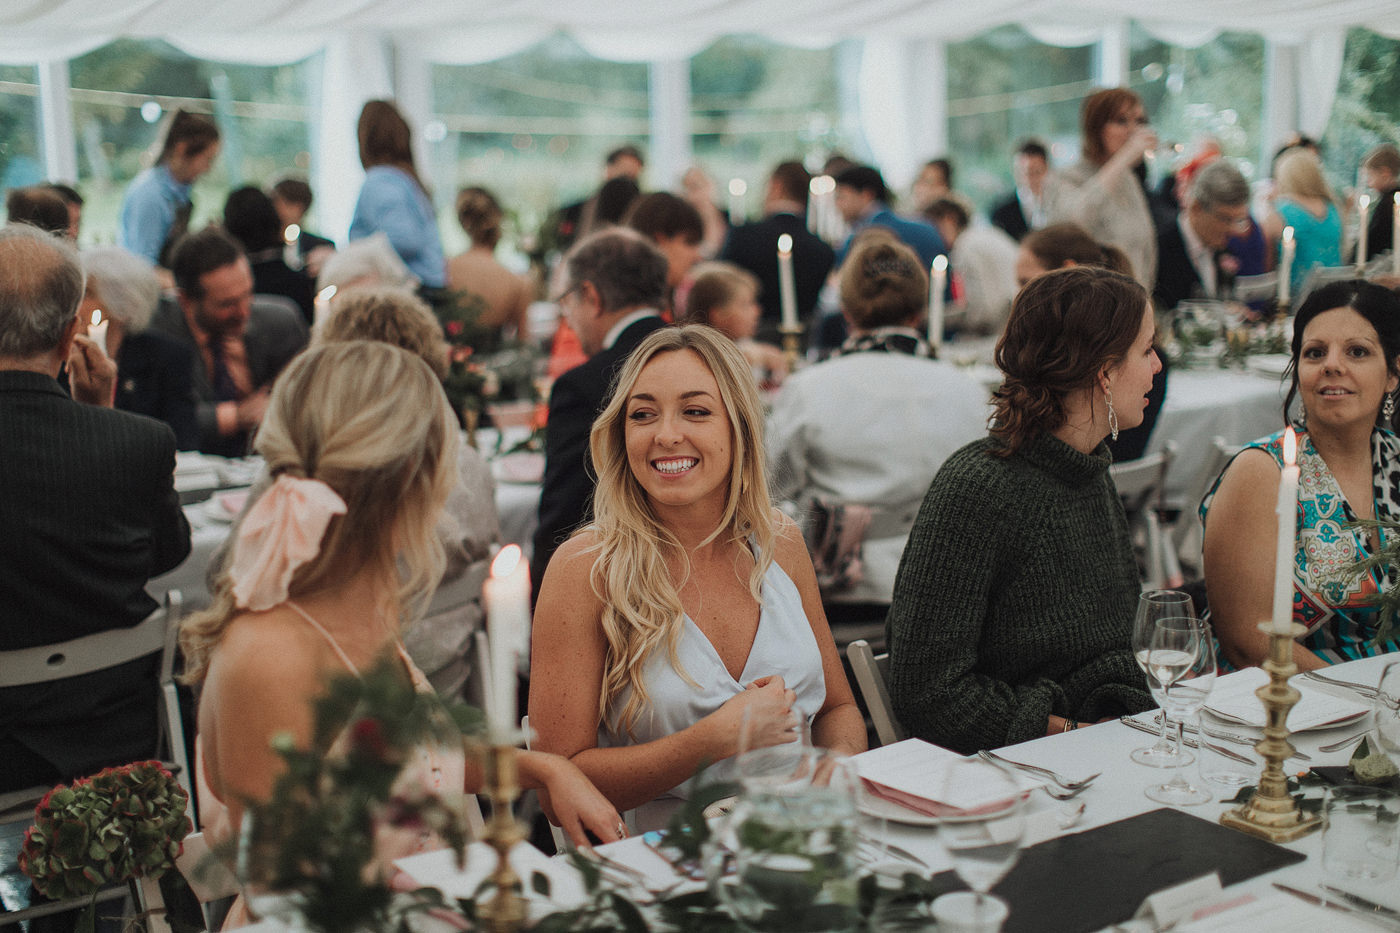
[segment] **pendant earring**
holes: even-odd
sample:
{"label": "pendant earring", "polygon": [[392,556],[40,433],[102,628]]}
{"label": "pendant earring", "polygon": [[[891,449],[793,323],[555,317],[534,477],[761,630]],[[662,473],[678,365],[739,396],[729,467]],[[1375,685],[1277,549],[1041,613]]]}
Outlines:
{"label": "pendant earring", "polygon": [[1296,424],[1299,429],[1306,429],[1307,425],[1307,415],[1305,405],[1300,403],[1299,408],[1299,412],[1296,420]]}
{"label": "pendant earring", "polygon": [[1106,402],[1108,411],[1108,420],[1111,439],[1116,442],[1119,436],[1119,429],[1118,418],[1113,405],[1113,399],[1111,390],[1105,389]]}
{"label": "pendant earring", "polygon": [[1382,408],[1382,413],[1384,420],[1388,423],[1392,421],[1395,411],[1396,403],[1394,394],[1387,394]]}

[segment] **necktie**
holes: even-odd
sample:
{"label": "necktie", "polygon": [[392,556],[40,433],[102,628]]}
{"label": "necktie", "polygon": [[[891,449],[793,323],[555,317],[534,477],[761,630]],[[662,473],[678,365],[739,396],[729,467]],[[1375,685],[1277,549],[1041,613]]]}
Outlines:
{"label": "necktie", "polygon": [[210,348],[212,363],[211,380],[216,401],[236,401],[241,397],[238,388],[227,364],[225,347],[222,340],[217,338],[210,341]]}

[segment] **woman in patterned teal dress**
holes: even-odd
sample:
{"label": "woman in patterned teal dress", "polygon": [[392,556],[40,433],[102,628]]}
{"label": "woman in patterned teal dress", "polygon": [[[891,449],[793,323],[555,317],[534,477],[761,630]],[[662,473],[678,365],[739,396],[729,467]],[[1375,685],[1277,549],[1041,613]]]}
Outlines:
{"label": "woman in patterned teal dress", "polygon": [[[1292,619],[1308,629],[1293,651],[1301,670],[1400,649],[1400,642],[1375,640],[1379,623],[1376,596],[1396,584],[1395,567],[1360,573],[1350,568],[1387,542],[1386,533],[1355,527],[1357,520],[1400,521],[1400,439],[1394,434],[1396,394],[1400,384],[1400,297],[1379,286],[1357,281],[1331,284],[1311,294],[1297,313],[1292,346],[1291,383],[1284,411],[1299,397],[1299,487]],[[1205,527],[1205,568],[1213,626],[1227,660],[1239,667],[1261,663],[1267,651],[1267,639],[1256,626],[1270,617],[1277,521],[1274,512],[1283,455],[1281,433],[1251,443],[1229,464],[1200,507]]]}

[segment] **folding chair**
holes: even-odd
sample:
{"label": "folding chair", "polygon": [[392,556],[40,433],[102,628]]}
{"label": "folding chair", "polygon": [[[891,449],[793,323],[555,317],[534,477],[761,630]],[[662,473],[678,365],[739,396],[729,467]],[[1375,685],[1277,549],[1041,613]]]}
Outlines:
{"label": "folding chair", "polygon": [[846,645],[846,655],[855,677],[858,688],[869,712],[881,745],[887,745],[903,740],[907,735],[894,716],[887,686],[887,676],[889,665],[889,652],[878,655],[874,654],[868,642],[862,639],[858,639]]}
{"label": "folding chair", "polygon": [[1110,466],[1110,474],[1123,501],[1135,549],[1138,553],[1145,589],[1159,589],[1180,585],[1182,578],[1179,563],[1162,527],[1160,515],[1168,468],[1175,457],[1177,448],[1174,442],[1168,441],[1161,452]]}
{"label": "folding chair", "polygon": [[[0,687],[27,686],[93,673],[128,663],[154,653],[160,652],[160,726],[157,742],[157,751],[170,750],[166,762],[193,800],[193,790],[173,678],[174,657],[182,604],[179,590],[168,591],[163,605],[134,627],[104,631],[60,643],[0,652]],[[0,795],[0,823],[30,817],[34,807],[51,788],[46,785]]]}
{"label": "folding chair", "polygon": [[1187,497],[1179,514],[1169,531],[1170,543],[1183,566],[1191,568],[1199,578],[1203,574],[1202,548],[1203,544],[1203,526],[1197,512],[1201,501],[1229,462],[1241,448],[1240,444],[1227,442],[1223,436],[1215,436],[1212,441],[1212,448],[1195,480],[1187,493]]}

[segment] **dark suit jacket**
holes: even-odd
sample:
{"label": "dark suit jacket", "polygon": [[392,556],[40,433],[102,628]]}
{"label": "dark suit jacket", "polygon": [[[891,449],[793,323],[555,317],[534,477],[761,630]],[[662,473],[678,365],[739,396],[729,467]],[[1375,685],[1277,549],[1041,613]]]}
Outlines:
{"label": "dark suit jacket", "polygon": [[1367,255],[1368,260],[1391,249],[1394,235],[1393,226],[1394,221],[1393,206],[1393,199],[1396,192],[1393,189],[1379,192],[1378,202],[1373,204],[1372,211],[1368,224]]}
{"label": "dark suit jacket", "polygon": [[1022,240],[1031,229],[1016,192],[1012,192],[1009,197],[995,206],[990,216],[991,223],[995,226],[1000,228],[1017,241]]}
{"label": "dark suit jacket", "polygon": [[[249,370],[255,387],[270,386],[285,365],[307,345],[308,327],[291,301],[275,296],[255,296],[244,338]],[[178,301],[163,297],[148,328],[170,336],[190,349],[192,358],[192,382],[196,403],[200,451],[223,456],[242,456],[247,453],[249,438],[245,433],[225,438],[218,433],[215,395],[211,378]]]}
{"label": "dark suit jacket", "polygon": [[759,337],[776,341],[781,315],[777,252],[777,239],[784,233],[793,236],[793,266],[797,313],[801,322],[808,322],[816,305],[820,291],[835,262],[835,251],[820,238],[808,231],[802,218],[790,213],[775,213],[759,221],[731,228],[719,258],[736,264],[754,274],[760,282],[759,302],[762,309]]}
{"label": "dark suit jacket", "polygon": [[196,450],[200,441],[192,381],[193,371],[192,350],[164,334],[147,330],[125,336],[118,351],[118,381],[115,404],[118,409],[148,416],[166,422],[174,431],[178,450]]}
{"label": "dark suit jacket", "polygon": [[[30,372],[0,370],[0,648],[11,649],[55,643],[101,631],[135,625],[158,606],[145,590],[147,580],[178,565],[190,552],[190,533],[173,485],[175,441],[169,426],[143,416],[76,403],[51,376]],[[152,755],[157,732],[155,656],[107,671],[46,686],[0,689],[0,743],[17,742],[50,761],[62,778]],[[4,762],[0,762],[0,787],[5,786]]]}
{"label": "dark suit jacket", "polygon": [[296,304],[308,326],[314,321],[315,282],[302,271],[290,268],[283,259],[280,248],[272,255],[251,264],[255,292],[260,295],[278,295],[288,298]]}
{"label": "dark suit jacket", "polygon": [[589,434],[594,421],[605,405],[615,373],[647,335],[665,326],[660,317],[649,317],[635,322],[623,331],[614,345],[560,376],[551,387],[545,442],[546,462],[539,508],[539,520],[533,543],[532,577],[536,593],[549,560],[560,543],[591,517],[591,501],[595,479],[589,454]]}
{"label": "dark suit jacket", "polygon": [[1154,303],[1160,311],[1169,311],[1174,308],[1183,300],[1204,295],[1202,282],[1191,260],[1177,221],[1173,220],[1157,228],[1158,254],[1157,280],[1153,290]]}

